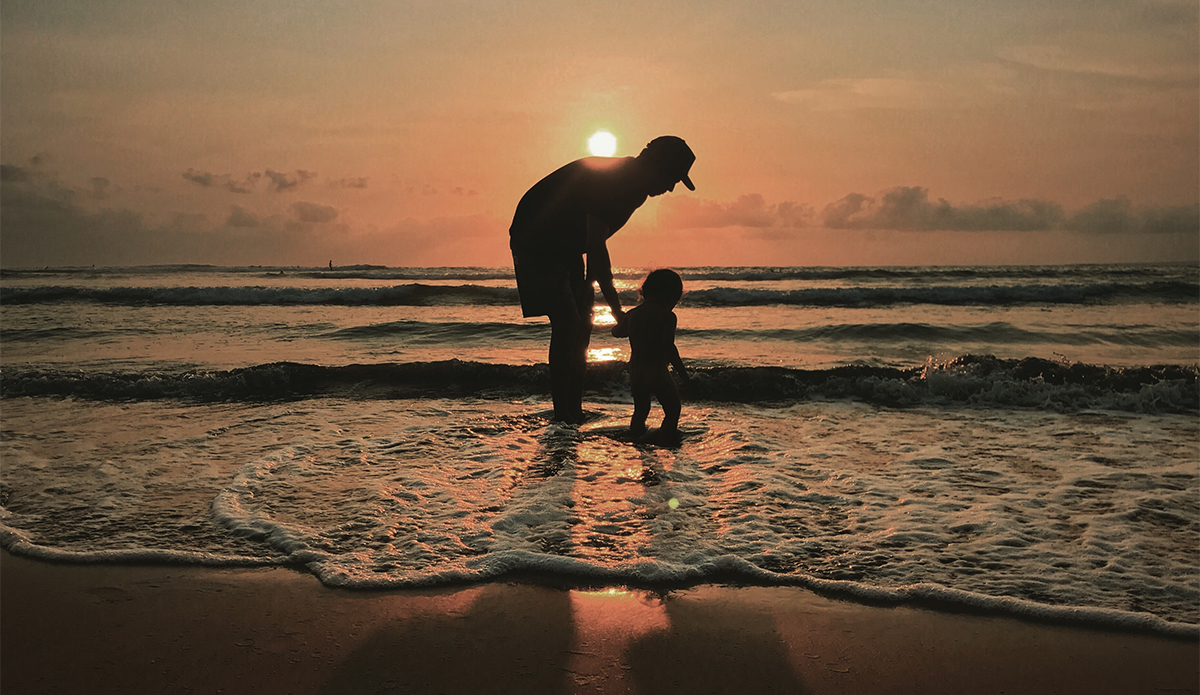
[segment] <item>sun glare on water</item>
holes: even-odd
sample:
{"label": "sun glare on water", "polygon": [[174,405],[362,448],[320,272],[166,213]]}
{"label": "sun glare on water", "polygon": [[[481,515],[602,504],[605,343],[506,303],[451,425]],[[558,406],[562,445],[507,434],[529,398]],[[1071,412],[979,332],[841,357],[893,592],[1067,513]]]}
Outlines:
{"label": "sun glare on water", "polygon": [[592,155],[608,157],[613,155],[616,151],[617,142],[615,137],[612,133],[602,130],[593,134],[588,141],[588,150]]}

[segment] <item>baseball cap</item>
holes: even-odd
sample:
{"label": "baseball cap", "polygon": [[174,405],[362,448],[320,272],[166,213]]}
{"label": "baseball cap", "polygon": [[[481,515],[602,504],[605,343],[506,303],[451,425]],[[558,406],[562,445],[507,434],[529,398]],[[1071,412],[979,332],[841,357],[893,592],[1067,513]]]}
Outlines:
{"label": "baseball cap", "polygon": [[646,158],[661,166],[667,171],[678,176],[679,180],[690,190],[694,191],[695,187],[688,175],[690,169],[696,158],[693,152],[683,139],[675,136],[661,136],[650,141],[640,154],[638,158]]}

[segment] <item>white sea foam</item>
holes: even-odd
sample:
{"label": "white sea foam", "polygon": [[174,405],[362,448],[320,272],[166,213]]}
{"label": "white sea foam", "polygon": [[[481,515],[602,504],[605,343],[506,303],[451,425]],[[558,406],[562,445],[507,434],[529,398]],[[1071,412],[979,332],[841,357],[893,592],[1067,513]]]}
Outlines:
{"label": "white sea foam", "polygon": [[802,586],[877,601],[916,601],[965,606],[1026,616],[1184,635],[1197,634],[1200,575],[1193,554],[1200,534],[1193,452],[1198,429],[1194,417],[923,409],[888,411],[855,404],[813,404],[782,409],[691,407],[684,411],[685,442],[678,450],[634,446],[616,437],[628,408],[607,405],[584,430],[547,424],[537,404],[432,400],[388,402],[327,401],[266,405],[160,405],[18,400],[6,403],[1,542],[14,552],[46,559],[81,562],[132,561],[305,566],[327,585],[350,588],[406,587],[491,579],[515,572],[534,572],[587,583],[673,585],[710,580]]}

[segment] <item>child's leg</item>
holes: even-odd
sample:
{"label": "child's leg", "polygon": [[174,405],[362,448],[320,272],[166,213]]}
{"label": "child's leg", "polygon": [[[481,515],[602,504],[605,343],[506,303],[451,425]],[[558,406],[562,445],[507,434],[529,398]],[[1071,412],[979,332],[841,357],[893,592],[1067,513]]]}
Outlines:
{"label": "child's leg", "polygon": [[641,370],[631,366],[630,374],[631,389],[634,401],[634,411],[631,419],[630,430],[636,436],[647,431],[646,422],[651,406],[651,391],[644,374]]}
{"label": "child's leg", "polygon": [[681,408],[681,402],[677,387],[669,372],[664,368],[654,381],[654,394],[663,408],[664,416],[661,427],[661,431],[668,432],[677,431]]}

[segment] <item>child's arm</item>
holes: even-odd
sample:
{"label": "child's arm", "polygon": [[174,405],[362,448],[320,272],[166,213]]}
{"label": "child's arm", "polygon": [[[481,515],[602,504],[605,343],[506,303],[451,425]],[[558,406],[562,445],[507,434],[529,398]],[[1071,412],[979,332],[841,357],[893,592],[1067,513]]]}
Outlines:
{"label": "child's arm", "polygon": [[611,329],[611,335],[620,338],[628,337],[630,334],[630,317],[637,311],[637,307],[619,316],[614,316],[617,322]]}
{"label": "child's arm", "polygon": [[685,368],[680,355],[674,341],[675,329],[677,325],[677,318],[674,312],[670,312],[667,319],[665,335],[668,345],[667,355],[676,373],[685,381],[689,380],[689,376]]}

